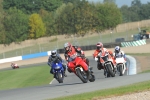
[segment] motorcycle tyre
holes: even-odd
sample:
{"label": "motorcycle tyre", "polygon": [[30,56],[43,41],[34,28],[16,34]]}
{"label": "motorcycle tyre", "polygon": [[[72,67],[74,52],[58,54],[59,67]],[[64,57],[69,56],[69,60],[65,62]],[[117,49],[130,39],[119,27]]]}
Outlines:
{"label": "motorcycle tyre", "polygon": [[119,67],[119,72],[120,72],[119,76],[123,76],[123,72],[122,74],[123,68],[122,69],[123,65],[120,64]]}
{"label": "motorcycle tyre", "polygon": [[59,83],[63,83],[64,74],[63,76],[62,73],[59,72],[55,74],[58,74],[56,76],[57,80]]}
{"label": "motorcycle tyre", "polygon": [[113,76],[111,77],[115,77],[115,74],[111,68],[111,67],[108,63],[107,67],[108,71],[108,75]]}
{"label": "motorcycle tyre", "polygon": [[95,81],[95,77],[92,73],[91,75],[91,79],[89,79],[90,82],[94,82]]}
{"label": "motorcycle tyre", "polygon": [[76,69],[76,72],[78,76],[81,80],[83,83],[87,83],[88,79],[87,78],[85,79],[82,75],[82,73],[80,69],[78,69],[80,68]]}

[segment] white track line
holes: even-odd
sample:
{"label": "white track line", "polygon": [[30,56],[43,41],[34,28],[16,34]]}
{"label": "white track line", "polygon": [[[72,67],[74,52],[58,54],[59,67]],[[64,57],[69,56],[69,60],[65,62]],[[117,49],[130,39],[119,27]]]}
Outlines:
{"label": "white track line", "polygon": [[52,84],[52,83],[55,79],[54,77],[54,79],[48,84]]}

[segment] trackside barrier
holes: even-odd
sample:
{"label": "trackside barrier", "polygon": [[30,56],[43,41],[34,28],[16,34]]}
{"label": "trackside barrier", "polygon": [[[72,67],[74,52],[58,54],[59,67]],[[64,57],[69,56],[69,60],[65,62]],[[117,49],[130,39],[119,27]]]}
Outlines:
{"label": "trackside barrier", "polygon": [[144,39],[142,40],[133,41],[127,42],[121,42],[121,46],[123,47],[127,47],[136,46],[145,45],[146,43],[146,39]]}
{"label": "trackside barrier", "polygon": [[42,53],[38,53],[27,55],[22,56],[22,60],[30,59],[35,58],[42,57],[43,56],[47,56],[48,54],[48,52],[40,52]]}
{"label": "trackside barrier", "polygon": [[[48,52],[44,52],[32,54],[20,56],[14,57],[3,59],[0,60],[0,64],[3,63],[11,62],[16,61],[29,59],[41,57],[45,56],[49,56],[51,53],[51,51],[46,51]],[[128,58],[130,63],[129,64],[129,68],[128,66],[129,72],[128,70],[128,75],[131,75],[136,74],[136,60],[132,57],[128,55],[127,54],[127,58]],[[84,50],[91,50],[95,49],[96,46],[95,45],[92,45],[88,46],[82,46],[81,48]],[[115,44],[112,43],[110,44],[104,44],[104,46],[108,48],[113,47],[117,45],[119,45],[120,47],[121,43],[113,43]],[[65,51],[62,49],[57,50],[62,53]],[[144,44],[145,43],[146,45],[146,43],[142,41],[138,41]],[[128,42],[126,43],[131,44],[133,43],[128,43]]]}
{"label": "trackside barrier", "polygon": [[136,61],[134,57],[127,55],[126,56],[129,60],[128,73],[128,75],[132,75],[136,74],[137,70],[136,72]]}
{"label": "trackside barrier", "polygon": [[[47,52],[36,53],[27,55],[20,56],[8,58],[2,59],[0,59],[0,63],[13,62],[14,61],[25,60],[35,58],[47,56],[51,54],[51,51],[47,51]],[[115,42],[116,43],[106,43],[102,44],[105,46],[103,47],[110,48],[114,47],[118,45],[118,46],[122,46],[121,45],[120,41],[119,43]],[[96,49],[96,45],[90,45],[86,46],[81,46],[81,49],[85,51],[90,50],[92,50]],[[58,53],[64,53],[64,49],[58,49],[58,51],[57,49]]]}
{"label": "trackside barrier", "polygon": [[22,60],[22,56],[16,56],[18,57],[14,57],[3,59],[0,60],[0,64],[3,63],[11,62],[16,61]]}
{"label": "trackside barrier", "polygon": [[0,64],[3,63],[12,62],[21,60],[25,60],[35,58],[46,56],[49,56],[51,53],[51,51],[47,51],[49,52],[44,52],[32,54],[20,56],[8,58],[2,59],[0,59]]}

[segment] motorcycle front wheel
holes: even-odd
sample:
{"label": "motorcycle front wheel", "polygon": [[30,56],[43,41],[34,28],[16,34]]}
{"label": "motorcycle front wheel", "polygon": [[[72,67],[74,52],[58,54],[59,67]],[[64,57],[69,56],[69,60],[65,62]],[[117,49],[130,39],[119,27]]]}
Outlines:
{"label": "motorcycle front wheel", "polygon": [[113,77],[115,77],[115,74],[112,69],[110,64],[107,64],[106,68],[107,66],[107,70],[108,74],[109,74]]}
{"label": "motorcycle front wheel", "polygon": [[56,75],[56,77],[59,83],[63,83],[63,79],[64,77],[61,72],[57,72]]}
{"label": "motorcycle front wheel", "polygon": [[88,79],[87,81],[87,76],[79,69],[81,68],[77,68],[76,71],[76,72],[78,76],[81,80],[83,83],[87,83]]}

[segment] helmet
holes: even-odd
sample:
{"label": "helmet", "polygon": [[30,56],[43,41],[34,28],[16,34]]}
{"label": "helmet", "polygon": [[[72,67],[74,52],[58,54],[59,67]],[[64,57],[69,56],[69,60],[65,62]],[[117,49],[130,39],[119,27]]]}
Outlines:
{"label": "helmet", "polygon": [[118,53],[120,52],[120,47],[118,46],[115,47],[115,52]]}
{"label": "helmet", "polygon": [[100,42],[99,42],[95,45],[97,46],[97,50],[102,50],[103,46],[104,45]]}
{"label": "helmet", "polygon": [[53,50],[51,53],[52,58],[53,57],[56,57],[57,53],[56,50]]}
{"label": "helmet", "polygon": [[71,46],[73,46],[68,42],[64,44],[64,48],[66,52],[67,50],[67,52],[71,50]]}

